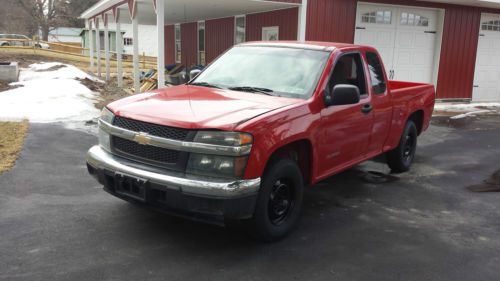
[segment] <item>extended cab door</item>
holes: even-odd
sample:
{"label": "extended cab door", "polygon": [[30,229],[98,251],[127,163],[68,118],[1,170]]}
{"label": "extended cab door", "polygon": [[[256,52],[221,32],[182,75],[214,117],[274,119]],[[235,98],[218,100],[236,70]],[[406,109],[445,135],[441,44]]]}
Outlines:
{"label": "extended cab door", "polygon": [[320,177],[324,177],[358,162],[366,156],[371,136],[373,121],[373,115],[370,95],[368,90],[365,72],[365,65],[359,52],[343,54],[336,62],[327,87],[330,92],[336,85],[345,84],[353,85],[358,87],[361,95],[360,100],[357,104],[332,106],[325,106],[321,112],[321,135],[325,137],[320,142],[319,165],[318,170]]}
{"label": "extended cab door", "polygon": [[374,51],[368,51],[364,53],[368,67],[369,77],[369,90],[371,93],[371,101],[373,108],[373,125],[371,134],[372,138],[370,142],[368,150],[370,156],[374,156],[380,154],[387,139],[391,126],[393,110],[392,99],[387,85],[387,81],[383,65],[379,55]]}

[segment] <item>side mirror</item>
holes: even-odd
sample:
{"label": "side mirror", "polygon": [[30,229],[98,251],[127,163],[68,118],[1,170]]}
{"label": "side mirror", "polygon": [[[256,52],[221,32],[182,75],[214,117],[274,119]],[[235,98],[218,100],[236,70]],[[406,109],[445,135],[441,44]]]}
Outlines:
{"label": "side mirror", "polygon": [[201,73],[201,70],[199,69],[194,69],[190,71],[189,74],[189,80],[192,80],[193,79]]}
{"label": "side mirror", "polygon": [[331,92],[330,92],[328,88],[325,90],[324,95],[325,104],[327,107],[330,106],[346,105],[355,104],[359,103],[360,99],[360,92],[358,87],[353,85],[345,84],[340,84],[335,86]]}

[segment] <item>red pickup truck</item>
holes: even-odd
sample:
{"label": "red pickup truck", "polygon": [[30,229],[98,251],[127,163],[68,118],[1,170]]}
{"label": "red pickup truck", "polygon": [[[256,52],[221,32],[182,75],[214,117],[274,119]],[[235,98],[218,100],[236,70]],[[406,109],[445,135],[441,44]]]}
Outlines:
{"label": "red pickup truck", "polygon": [[413,161],[417,145],[417,137],[428,128],[435,101],[435,94],[433,85],[405,82],[389,81],[377,50],[370,47],[322,42],[256,42],[235,46],[220,57],[187,84],[133,96],[112,103],[103,110],[99,123],[99,145],[92,147],[87,154],[88,170],[111,195],[168,213],[219,224],[234,220],[245,220],[258,237],[268,241],[279,239],[288,234],[298,220],[303,199],[304,188],[381,154],[386,154],[389,167],[396,173],[408,171]]}

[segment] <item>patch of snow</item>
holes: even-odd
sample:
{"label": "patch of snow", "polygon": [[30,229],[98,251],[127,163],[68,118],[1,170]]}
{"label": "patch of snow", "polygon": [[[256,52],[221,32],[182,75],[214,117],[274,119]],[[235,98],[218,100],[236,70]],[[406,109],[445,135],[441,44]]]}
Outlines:
{"label": "patch of snow", "polygon": [[493,111],[489,110],[479,110],[477,111],[473,111],[461,114],[451,117],[451,119],[455,120],[464,118],[468,117],[472,117],[477,115],[493,113]]}
{"label": "patch of snow", "polygon": [[[23,86],[0,93],[0,119],[14,120],[19,119],[26,119],[36,123],[43,123],[62,122],[66,123],[87,121],[95,118],[99,115],[99,111],[94,106],[95,93],[93,92],[76,80],[77,78],[82,79],[87,78],[98,82],[99,80],[71,65],[56,63],[42,63],[30,65],[27,69],[21,69],[20,78],[20,82],[10,84]],[[65,66],[53,71],[47,71],[50,67],[62,65]]]}
{"label": "patch of snow", "polygon": [[[19,82],[11,83],[11,85],[22,85],[22,81],[29,81],[39,79],[83,79],[87,78],[91,80],[99,82],[104,82],[82,71],[74,66],[55,62],[56,63],[45,63],[33,64],[28,67],[30,68],[22,69],[19,78]],[[63,66],[56,70],[50,71],[46,71],[49,69],[56,66]]]}
{"label": "patch of snow", "polygon": [[440,111],[463,112],[469,112],[478,111],[486,109],[496,110],[500,110],[500,103],[497,103],[493,102],[491,103],[437,103],[435,106],[435,110]]}

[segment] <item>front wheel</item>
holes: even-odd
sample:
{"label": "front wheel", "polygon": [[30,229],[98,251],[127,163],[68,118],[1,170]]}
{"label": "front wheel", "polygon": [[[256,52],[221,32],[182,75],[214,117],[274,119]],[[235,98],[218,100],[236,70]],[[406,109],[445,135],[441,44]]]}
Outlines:
{"label": "front wheel", "polygon": [[394,173],[401,173],[409,171],[414,159],[416,151],[417,145],[418,132],[416,126],[412,120],[408,121],[404,130],[398,146],[394,150],[387,152],[387,163],[388,165]]}
{"label": "front wheel", "polygon": [[301,171],[296,162],[289,159],[282,159],[273,163],[266,171],[264,175],[255,210],[254,215],[251,221],[252,227],[258,239],[268,242],[278,240],[286,236],[293,228],[297,222],[300,214],[303,196],[303,180]]}

